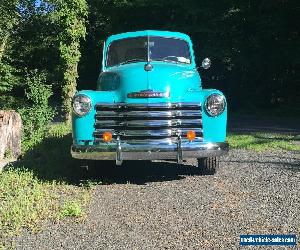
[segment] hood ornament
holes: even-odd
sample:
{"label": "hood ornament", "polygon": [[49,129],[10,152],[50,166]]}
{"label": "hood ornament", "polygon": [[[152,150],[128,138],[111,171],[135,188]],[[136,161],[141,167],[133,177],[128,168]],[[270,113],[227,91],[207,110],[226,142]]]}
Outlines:
{"label": "hood ornament", "polygon": [[149,61],[146,65],[145,63],[144,70],[147,71],[152,71],[153,70],[153,66]]}
{"label": "hood ornament", "polygon": [[167,92],[154,91],[151,89],[146,89],[148,90],[143,90],[139,92],[132,92],[127,94],[127,97],[130,98],[158,98],[169,97],[171,93]]}

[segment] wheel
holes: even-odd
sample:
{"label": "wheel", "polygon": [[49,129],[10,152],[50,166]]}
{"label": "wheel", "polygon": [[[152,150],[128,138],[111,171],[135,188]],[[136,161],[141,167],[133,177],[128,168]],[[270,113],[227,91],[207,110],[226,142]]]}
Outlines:
{"label": "wheel", "polygon": [[219,167],[219,159],[216,157],[209,157],[207,158],[201,158],[197,159],[198,166],[199,172],[203,175],[214,175],[217,171]]}

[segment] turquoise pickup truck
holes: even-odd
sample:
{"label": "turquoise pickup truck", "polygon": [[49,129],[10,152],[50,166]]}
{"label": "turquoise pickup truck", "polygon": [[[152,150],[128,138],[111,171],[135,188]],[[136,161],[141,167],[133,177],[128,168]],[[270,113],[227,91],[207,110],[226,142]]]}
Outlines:
{"label": "turquoise pickup truck", "polygon": [[[198,160],[198,168],[202,174],[214,174],[219,166],[218,157],[228,152],[228,145],[226,141],[227,106],[226,99],[220,91],[213,89],[202,89],[200,76],[197,70],[191,39],[186,35],[178,32],[156,31],[140,31],[126,33],[110,36],[105,42],[103,52],[102,70],[98,79],[96,90],[85,90],[77,92],[73,99],[73,114],[72,118],[73,144],[71,148],[71,153],[74,158],[96,160],[113,160],[118,165],[127,160],[141,160],[176,159],[179,163],[188,158],[194,158]],[[207,57],[203,62],[201,67],[205,69],[210,68],[210,61]]]}

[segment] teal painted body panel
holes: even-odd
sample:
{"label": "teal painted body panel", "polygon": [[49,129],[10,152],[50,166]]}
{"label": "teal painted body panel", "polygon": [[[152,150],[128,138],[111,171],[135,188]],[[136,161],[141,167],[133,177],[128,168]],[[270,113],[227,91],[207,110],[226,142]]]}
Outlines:
{"label": "teal painted body panel", "polygon": [[[130,32],[112,36],[108,38],[104,46],[103,59],[103,66],[101,75],[102,79],[98,83],[96,91],[86,90],[76,93],[87,95],[92,101],[92,110],[86,115],[80,118],[73,113],[73,140],[75,145],[82,145],[89,143],[92,145],[94,138],[93,136],[96,112],[95,107],[95,103],[137,103],[186,102],[200,102],[202,106],[203,142],[226,142],[227,104],[222,115],[214,117],[210,116],[204,108],[207,97],[213,93],[217,93],[223,95],[220,91],[212,89],[202,89],[200,76],[196,68],[194,54],[191,40],[187,35],[177,32],[155,31],[142,31],[140,32]],[[148,71],[144,70],[145,62],[137,62],[111,67],[105,67],[106,54],[110,43],[116,40],[139,36],[158,36],[179,38],[184,40],[190,45],[191,64],[179,64],[168,62],[150,62],[154,70]],[[128,93],[149,90],[169,93],[169,96],[161,98],[128,98]]]}
{"label": "teal painted body panel", "polygon": [[[119,86],[118,90],[116,93],[116,102],[143,102],[147,103],[148,101],[153,102],[157,101],[158,102],[178,102],[184,100],[186,94],[190,89],[199,90],[201,89],[201,79],[196,69],[189,66],[178,64],[162,62],[152,62],[153,70],[148,72],[144,70],[145,62],[138,62],[109,68],[105,73],[112,72],[118,76]],[[170,98],[161,98],[151,99],[147,98],[143,100],[139,99],[127,98],[127,94],[131,92],[136,92],[147,89],[151,89],[155,91],[161,91],[170,93]]]}
{"label": "teal painted body panel", "polygon": [[[73,143],[76,145],[83,145],[86,143],[83,141],[90,141],[91,145],[94,140],[93,133],[95,128],[94,128],[96,109],[92,108],[90,112],[86,115],[82,117],[77,116],[73,112],[72,119],[72,125]],[[77,94],[83,94],[89,97],[92,101],[92,106],[93,108],[97,102],[99,102],[114,103],[115,99],[115,92],[111,91],[104,91],[106,92],[98,91],[85,90],[83,91],[77,92]]]}

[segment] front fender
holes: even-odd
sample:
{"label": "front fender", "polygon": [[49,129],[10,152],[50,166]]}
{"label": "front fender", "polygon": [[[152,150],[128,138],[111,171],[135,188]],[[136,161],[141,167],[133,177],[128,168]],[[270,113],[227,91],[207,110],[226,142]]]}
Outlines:
{"label": "front fender", "polygon": [[226,140],[226,136],[227,116],[227,102],[223,113],[218,116],[213,117],[208,114],[205,108],[205,103],[208,96],[215,93],[223,95],[225,97],[223,93],[221,91],[213,89],[211,89],[201,90],[202,94],[202,99],[201,101],[203,109],[203,115],[202,113],[203,120],[203,124],[204,142],[225,142]]}
{"label": "front fender", "polygon": [[96,113],[95,104],[99,102],[103,102],[112,103],[116,102],[116,93],[113,91],[98,91],[85,90],[77,92],[75,96],[79,94],[83,94],[87,96],[91,99],[92,105],[91,111],[86,115],[82,117],[77,116],[73,111],[72,116],[72,129],[73,143],[77,145],[87,145],[85,144],[91,145],[94,139],[93,134],[94,130],[95,116]]}
{"label": "front fender", "polygon": [[202,115],[203,137],[203,141],[208,143],[211,142],[226,142],[226,136],[227,114],[227,102],[224,112],[218,116],[214,117],[210,116],[206,111],[205,107],[205,103],[208,96],[212,94],[219,94],[224,95],[221,91],[214,89],[201,89],[197,90],[195,89],[191,89],[185,94],[184,101],[187,102],[201,102],[202,108]]}

